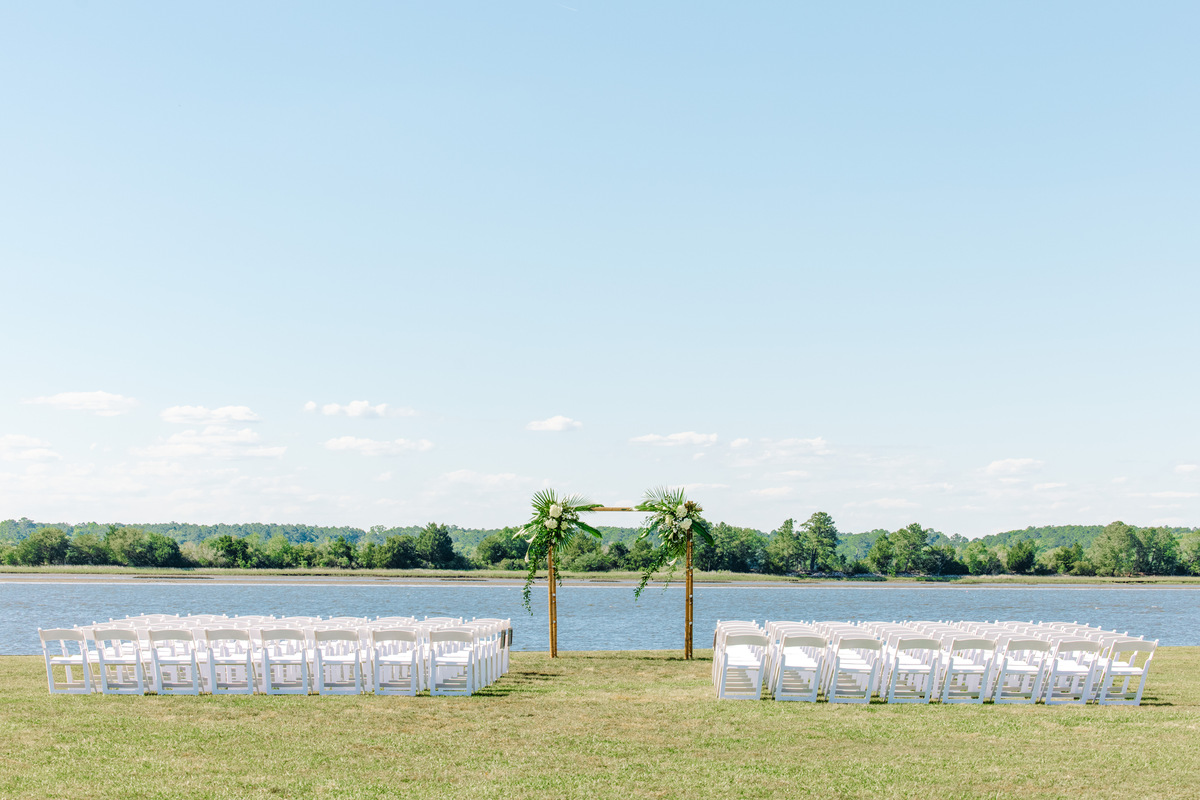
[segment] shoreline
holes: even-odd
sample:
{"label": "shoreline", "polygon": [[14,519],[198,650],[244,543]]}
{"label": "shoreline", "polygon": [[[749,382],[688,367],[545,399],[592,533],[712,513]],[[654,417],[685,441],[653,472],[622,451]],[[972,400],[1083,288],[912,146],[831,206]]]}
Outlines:
{"label": "shoreline", "polygon": [[[221,570],[206,571],[117,569],[80,571],[32,568],[21,570],[0,570],[0,585],[63,583],[107,585],[171,584],[244,585],[425,586],[430,587],[467,586],[522,588],[524,576],[452,574],[403,574],[357,571],[352,573]],[[1200,588],[1200,577],[1182,576],[1156,576],[1121,578],[1106,578],[1071,576],[971,576],[948,578],[890,577],[886,579],[808,578],[739,574],[714,576],[697,576],[694,580],[696,587],[712,588],[799,589],[807,588],[961,588],[965,589],[1028,588],[1177,588],[1181,589]],[[577,588],[635,588],[640,580],[627,574],[607,577],[574,574],[563,577],[561,586]],[[683,588],[683,575],[676,575],[666,588],[662,580],[651,580],[646,589]],[[539,574],[534,583],[544,587],[547,577]]]}

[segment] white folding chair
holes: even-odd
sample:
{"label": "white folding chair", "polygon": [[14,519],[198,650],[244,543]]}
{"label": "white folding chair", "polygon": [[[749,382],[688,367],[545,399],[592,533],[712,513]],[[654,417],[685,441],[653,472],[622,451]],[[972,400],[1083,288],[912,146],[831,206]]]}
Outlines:
{"label": "white folding chair", "polygon": [[318,630],[314,632],[314,675],[318,694],[361,694],[363,684],[362,655],[360,648],[360,637],[357,631],[344,629]]}
{"label": "white folding chair", "polygon": [[[1156,649],[1157,641],[1126,640],[1114,643],[1105,669],[1100,681],[1100,686],[1097,699],[1100,705],[1140,705],[1150,665]],[[1118,681],[1122,685],[1117,688]]]}
{"label": "white folding chair", "polygon": [[[78,694],[89,694],[94,691],[91,659],[86,637],[82,631],[70,629],[38,629],[45,661],[49,693]],[[61,669],[64,680],[56,681],[56,668]],[[59,654],[52,654],[51,649],[57,649]]]}
{"label": "white folding chair", "polygon": [[1090,700],[1101,648],[1100,643],[1085,639],[1065,639],[1058,642],[1051,657],[1046,689],[1045,700],[1046,705],[1063,704],[1084,705]]}
{"label": "white folding chair", "polygon": [[996,646],[995,641],[985,638],[964,638],[952,638],[946,648],[942,678],[941,702],[946,703],[983,703],[990,689]]}
{"label": "white folding chair", "polygon": [[209,678],[208,682],[209,690],[214,694],[254,694],[257,684],[254,651],[249,630],[234,628],[205,629],[206,657]]}
{"label": "white folding chair", "polygon": [[308,694],[310,689],[308,638],[304,632],[296,629],[266,629],[261,631],[262,647],[262,689],[267,694]]}
{"label": "white folding chair", "polygon": [[430,650],[429,659],[429,693],[434,696],[470,696],[473,692],[475,683],[476,657],[473,632],[467,629],[452,628],[431,631],[429,635]]}
{"label": "white folding chair", "polygon": [[775,677],[773,692],[775,701],[793,701],[816,702],[819,694],[826,641],[823,637],[804,635],[784,635],[776,652]]}
{"label": "white folding chair", "polygon": [[876,677],[878,672],[882,643],[875,638],[856,638],[848,636],[838,641],[834,655],[831,681],[826,693],[829,703],[869,703],[871,698]]}
{"label": "white folding chair", "polygon": [[1049,656],[1052,650],[1051,643],[1043,639],[1013,638],[1007,642],[1003,655],[998,657],[999,669],[993,698],[995,703],[1036,703],[1041,697]]}
{"label": "white folding chair", "polygon": [[372,676],[375,693],[379,695],[405,695],[414,696],[424,687],[424,655],[422,651],[420,633],[412,629],[384,629],[371,631]]}
{"label": "white folding chair", "polygon": [[905,637],[897,640],[890,662],[887,698],[888,703],[930,703],[936,690],[941,652],[941,644],[937,639]]}
{"label": "white folding chair", "polygon": [[197,658],[197,651],[195,638],[191,630],[150,630],[148,638],[156,690],[158,694],[182,694],[199,695],[201,688],[201,676]]}
{"label": "white folding chair", "polygon": [[718,699],[746,699],[757,700],[761,698],[769,644],[769,638],[764,633],[729,633],[723,639],[723,652],[716,690]]}
{"label": "white folding chair", "polygon": [[96,654],[99,669],[101,691],[106,694],[145,694],[145,679],[142,650],[138,633],[131,629],[98,629],[92,633],[97,647]]}

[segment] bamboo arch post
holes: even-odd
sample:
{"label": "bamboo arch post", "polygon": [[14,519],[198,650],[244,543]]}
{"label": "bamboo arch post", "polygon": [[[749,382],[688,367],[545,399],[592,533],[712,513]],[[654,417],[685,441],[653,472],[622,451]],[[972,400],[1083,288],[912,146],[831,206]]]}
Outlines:
{"label": "bamboo arch post", "polygon": [[553,543],[548,548],[547,558],[549,579],[548,584],[549,627],[549,646],[551,658],[557,658],[557,624],[556,601],[556,578],[554,560],[554,552]]}

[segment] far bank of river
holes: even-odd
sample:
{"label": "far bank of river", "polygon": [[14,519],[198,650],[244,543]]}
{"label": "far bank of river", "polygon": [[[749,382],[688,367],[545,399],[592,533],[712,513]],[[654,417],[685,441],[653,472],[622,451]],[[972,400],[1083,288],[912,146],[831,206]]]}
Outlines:
{"label": "far bank of river", "polygon": [[[301,583],[355,585],[375,585],[381,582],[411,585],[478,585],[519,586],[524,583],[524,574],[510,571],[358,570],[302,569],[296,570],[192,569],[98,567],[0,567],[0,584],[14,582],[73,581],[105,583],[126,581],[147,582],[190,582],[197,581],[240,584],[277,583]],[[1161,576],[1097,577],[1045,575],[951,576],[946,577],[904,576],[808,577],[765,575],[753,573],[696,572],[695,581],[698,586],[812,587],[819,586],[948,587],[1018,587],[1022,586],[1085,587],[1173,586],[1200,588],[1200,576]],[[560,576],[564,585],[636,586],[641,576],[624,572],[570,573]],[[677,571],[671,581],[683,581],[682,571]],[[538,582],[544,584],[546,576],[544,571],[538,575]],[[663,585],[660,579],[652,582],[650,586]]]}

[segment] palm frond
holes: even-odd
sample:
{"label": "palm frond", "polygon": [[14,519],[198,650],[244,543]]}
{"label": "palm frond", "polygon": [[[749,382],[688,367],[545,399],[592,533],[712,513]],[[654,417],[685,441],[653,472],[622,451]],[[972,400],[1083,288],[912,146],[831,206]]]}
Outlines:
{"label": "palm frond", "polygon": [[574,523],[577,528],[597,538],[602,538],[603,534],[595,528],[581,521]]}

